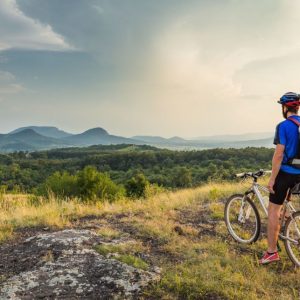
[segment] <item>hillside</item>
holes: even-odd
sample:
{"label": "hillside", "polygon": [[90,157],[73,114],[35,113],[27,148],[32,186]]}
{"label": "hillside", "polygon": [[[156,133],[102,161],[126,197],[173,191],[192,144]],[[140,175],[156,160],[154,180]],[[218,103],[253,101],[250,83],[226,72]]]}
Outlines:
{"label": "hillside", "polygon": [[[56,127],[50,126],[27,126],[18,128],[7,134],[0,134],[0,152],[5,153],[19,151],[29,151],[29,152],[48,149],[47,150],[65,147],[85,147],[95,145],[118,145],[122,144],[141,145],[147,145],[162,148],[176,150],[196,150],[218,148],[234,148],[257,147],[262,147],[273,148],[273,143],[272,133],[252,133],[241,135],[227,135],[221,136],[201,137],[193,139],[186,139],[176,136],[170,138],[166,138],[158,136],[136,136],[129,138],[110,134],[108,131],[100,127],[89,129],[81,133],[73,134],[66,132]],[[20,134],[24,136],[22,139],[16,137]],[[39,136],[39,141],[37,141],[37,133]],[[31,134],[25,135],[26,132]]]}
{"label": "hillside", "polygon": [[164,148],[182,150],[198,150],[202,149],[223,148],[233,148],[258,147],[262,147],[273,148],[273,139],[272,134],[268,133],[263,133],[259,134],[232,135],[202,137],[191,139],[184,139],[180,137],[165,138],[157,136],[135,136],[132,138],[153,145],[160,148]]}
{"label": "hillside", "polygon": [[111,135],[105,130],[102,128],[94,128],[86,131],[80,134],[76,134],[65,138],[63,140],[73,144],[73,145],[80,146],[102,145],[119,144],[144,144],[139,141],[122,137]]}
{"label": "hillside", "polygon": [[[282,261],[273,265],[262,267],[258,266],[257,260],[265,248],[265,227],[262,238],[254,245],[242,245],[235,242],[228,236],[223,219],[224,200],[229,195],[247,188],[237,184],[223,184],[211,184],[197,188],[159,194],[150,198],[141,200],[123,200],[113,204],[105,203],[94,205],[87,205],[71,200],[67,201],[57,201],[53,197],[50,201],[34,200],[29,196],[8,195],[3,197],[1,203],[0,236],[2,243],[0,247],[0,254],[2,258],[0,273],[0,284],[2,296],[7,295],[7,291],[18,291],[27,297],[38,290],[40,296],[51,297],[56,294],[68,292],[75,295],[78,288],[84,282],[78,293],[84,295],[88,292],[84,285],[89,287],[91,294],[109,290],[121,293],[123,299],[132,299],[132,294],[123,295],[124,290],[117,286],[121,278],[110,274],[110,286],[101,271],[115,264],[117,269],[121,266],[132,266],[142,276],[144,270],[150,274],[154,272],[159,275],[158,281],[152,279],[152,284],[138,282],[137,288],[132,292],[144,299],[292,299],[299,294],[300,279],[299,270],[295,270],[284,251],[281,252]],[[83,250],[91,258],[78,261],[81,271],[79,278],[76,274],[76,266],[69,265],[68,255],[73,247],[80,250],[83,246],[93,250]],[[50,280],[53,272],[59,272],[62,261],[66,264],[65,275],[51,281],[51,289],[44,283]],[[129,283],[130,272],[123,269],[120,276],[125,284]],[[51,270],[41,279],[36,272],[41,269]],[[62,248],[56,248],[63,236],[69,237]],[[100,267],[96,270],[89,263],[92,259]],[[46,243],[57,245],[53,248],[44,248]],[[15,279],[16,288],[12,289],[12,275]],[[92,273],[85,271],[87,266],[91,267]],[[31,285],[26,284],[30,274]],[[71,283],[63,285],[64,279]],[[77,261],[78,255],[72,257]],[[101,255],[96,256],[95,251]],[[82,240],[88,241],[82,244]]]}
{"label": "hillside", "polygon": [[41,150],[45,149],[63,147],[67,147],[71,145],[70,143],[54,138],[44,136],[29,128],[17,132],[4,135],[0,135],[0,151],[6,152],[21,151],[26,151]]}
{"label": "hillside", "polygon": [[87,166],[92,166],[102,173],[107,173],[114,182],[124,186],[130,179],[138,173],[142,173],[150,183],[169,189],[197,186],[211,180],[232,180],[232,174],[244,171],[250,171],[254,169],[270,169],[273,152],[273,149],[261,148],[229,149],[216,149],[196,151],[176,151],[161,149],[146,145],[120,144],[122,145],[102,145],[86,147],[73,147],[28,153],[14,153],[0,155],[0,187],[7,188],[11,191],[17,189],[27,192],[35,192],[42,187],[46,180],[56,172],[75,174]]}
{"label": "hillside", "polygon": [[43,126],[29,126],[25,127],[19,128],[7,134],[0,134],[0,152],[5,153],[19,151],[29,151],[29,152],[41,150],[45,150],[68,147],[85,147],[95,145],[106,145],[129,144],[140,145],[148,143],[146,142],[109,134],[105,129],[99,127],[90,129],[84,132],[77,134],[71,134],[59,129],[55,127]]}
{"label": "hillside", "polygon": [[68,136],[73,135],[71,134],[66,132],[57,128],[58,127],[48,126],[26,126],[28,127],[23,127],[16,129],[9,133],[10,134],[12,134],[17,133],[26,129],[31,129],[35,131],[37,133],[44,136],[54,138],[64,138]]}

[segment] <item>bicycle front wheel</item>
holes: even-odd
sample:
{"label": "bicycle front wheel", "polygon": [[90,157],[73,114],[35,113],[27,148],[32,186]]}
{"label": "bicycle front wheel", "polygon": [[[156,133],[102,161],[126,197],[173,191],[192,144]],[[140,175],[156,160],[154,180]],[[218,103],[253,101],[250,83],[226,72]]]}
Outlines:
{"label": "bicycle front wheel", "polygon": [[231,196],[227,201],[225,207],[224,215],[227,228],[231,236],[238,242],[247,244],[255,242],[258,238],[260,233],[261,223],[259,214],[257,209],[254,203],[246,196],[242,194],[237,194]]}
{"label": "bicycle front wheel", "polygon": [[293,213],[291,217],[289,217],[285,224],[284,235],[286,239],[285,238],[284,243],[286,250],[286,251],[289,257],[292,261],[297,267],[300,267],[300,211],[296,211],[298,212]]}

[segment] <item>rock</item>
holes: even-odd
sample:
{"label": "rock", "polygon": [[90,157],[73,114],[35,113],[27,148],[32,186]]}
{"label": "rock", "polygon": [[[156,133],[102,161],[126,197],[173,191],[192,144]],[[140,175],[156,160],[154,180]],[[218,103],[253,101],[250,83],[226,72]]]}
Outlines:
{"label": "rock", "polygon": [[161,268],[160,268],[156,266],[153,267],[153,272],[157,273],[158,274],[162,273],[161,272]]}
{"label": "rock", "polygon": [[[37,256],[42,258],[44,254],[48,251],[55,254],[51,260],[41,259],[35,264],[30,265],[27,269],[7,279],[0,284],[0,299],[115,299],[135,299],[144,287],[159,278],[158,272],[149,272],[138,269],[120,262],[116,259],[103,257],[94,250],[92,245],[101,243],[101,238],[91,231],[87,230],[63,230],[63,231],[41,234],[27,239],[24,243],[20,243],[23,254],[30,256],[30,249],[34,249]],[[27,261],[28,257],[19,258],[17,263],[22,263],[22,259]]]}
{"label": "rock", "polygon": [[175,233],[176,231],[178,235],[184,235],[184,233],[182,227],[179,226],[175,226],[174,229]]}

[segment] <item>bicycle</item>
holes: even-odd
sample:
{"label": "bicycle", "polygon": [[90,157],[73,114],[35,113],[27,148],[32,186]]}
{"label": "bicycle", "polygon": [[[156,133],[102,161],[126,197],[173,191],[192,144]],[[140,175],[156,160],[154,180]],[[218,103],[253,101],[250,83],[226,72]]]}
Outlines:
{"label": "bicycle", "polygon": [[[267,188],[257,183],[258,179],[271,171],[260,170],[256,172],[248,172],[236,174],[236,177],[245,180],[251,177],[252,181],[252,186],[243,194],[235,194],[229,197],[225,205],[224,216],[227,229],[235,241],[246,244],[257,242],[261,232],[261,220],[259,212],[254,200],[257,198],[266,216],[268,216],[267,206],[261,192],[269,193]],[[293,189],[289,191],[288,195],[282,207],[280,224],[281,228],[279,238],[283,240],[286,251],[289,257],[296,267],[300,267],[300,211],[296,211],[290,201],[291,196],[295,194],[300,185],[298,183]],[[277,243],[278,248],[280,249],[279,243]]]}

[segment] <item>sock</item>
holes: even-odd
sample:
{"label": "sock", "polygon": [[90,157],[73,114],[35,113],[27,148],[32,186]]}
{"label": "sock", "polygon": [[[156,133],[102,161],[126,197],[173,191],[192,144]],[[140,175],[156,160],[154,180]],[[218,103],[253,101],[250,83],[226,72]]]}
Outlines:
{"label": "sock", "polygon": [[268,254],[271,255],[275,254],[275,253],[278,251],[274,252],[271,253],[267,251]]}

